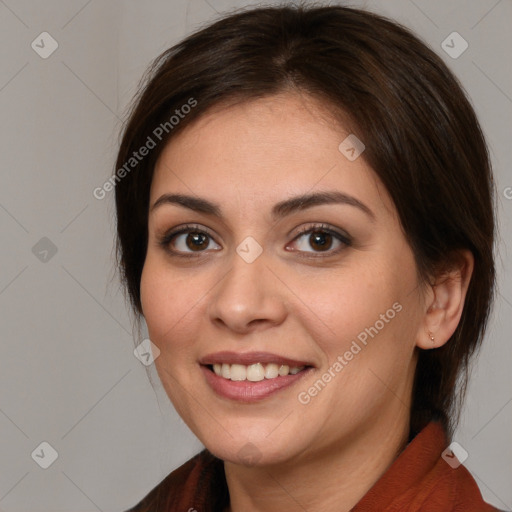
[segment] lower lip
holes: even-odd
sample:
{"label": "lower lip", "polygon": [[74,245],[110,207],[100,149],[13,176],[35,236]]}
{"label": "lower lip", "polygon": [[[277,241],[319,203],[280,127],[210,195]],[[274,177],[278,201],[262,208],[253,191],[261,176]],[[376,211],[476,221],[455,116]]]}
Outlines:
{"label": "lower lip", "polygon": [[273,379],[266,379],[256,382],[246,381],[232,381],[216,375],[212,370],[201,364],[201,370],[202,370],[210,387],[220,396],[233,400],[249,403],[260,401],[289,387],[310,373],[314,368],[310,367],[294,375],[280,376]]}

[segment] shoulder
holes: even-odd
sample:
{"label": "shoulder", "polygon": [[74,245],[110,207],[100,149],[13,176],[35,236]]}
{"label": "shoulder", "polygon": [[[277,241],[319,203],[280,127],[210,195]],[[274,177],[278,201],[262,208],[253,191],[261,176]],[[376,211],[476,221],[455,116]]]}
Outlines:
{"label": "shoulder", "polygon": [[501,512],[497,508],[484,501],[476,481],[470,472],[463,464],[455,468],[450,467],[443,459],[443,463],[439,462],[440,468],[436,472],[436,477],[433,481],[433,487],[431,491],[431,498],[430,502],[444,498],[452,502],[452,510],[456,512]]}
{"label": "shoulder", "polygon": [[456,455],[451,451],[445,436],[445,431],[441,432],[441,427],[437,426],[437,435],[433,431],[433,425],[429,429],[432,433],[431,437],[432,445],[427,439],[423,439],[422,446],[417,446],[430,454],[425,456],[427,462],[424,473],[418,481],[418,484],[410,489],[411,493],[408,498],[414,506],[410,510],[427,511],[478,512],[495,512],[499,510],[484,501],[476,481],[468,469],[458,460]]}
{"label": "shoulder", "polygon": [[438,449],[433,451],[433,455],[439,455],[433,461],[432,466],[423,479],[423,492],[418,493],[419,501],[423,501],[422,506],[430,510],[432,506],[439,505],[432,510],[448,510],[456,512],[500,512],[497,508],[485,502],[476,481],[470,472],[459,460],[448,444],[445,432],[438,426],[439,431],[437,436],[432,435],[433,445]]}
{"label": "shoulder", "polygon": [[168,475],[137,504],[124,512],[170,512],[174,510],[187,510],[186,505],[203,499],[210,499],[211,481],[224,476],[223,469],[223,462],[204,449]]}
{"label": "shoulder", "polygon": [[393,511],[424,512],[495,512],[499,510],[484,502],[477,484],[470,472],[460,463],[453,452],[448,447],[448,442],[443,426],[436,422],[431,422],[414,437],[394,462],[354,508],[353,512]]}

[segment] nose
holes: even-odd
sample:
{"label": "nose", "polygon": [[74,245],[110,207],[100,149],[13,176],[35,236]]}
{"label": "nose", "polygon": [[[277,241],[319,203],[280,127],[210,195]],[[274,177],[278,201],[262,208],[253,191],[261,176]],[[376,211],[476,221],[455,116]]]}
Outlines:
{"label": "nose", "polygon": [[220,282],[212,291],[209,302],[208,308],[211,321],[221,328],[243,334],[276,326],[282,323],[287,316],[285,291],[283,285],[267,267],[268,263],[264,253],[251,263],[247,262],[235,252],[233,256],[231,266]]}

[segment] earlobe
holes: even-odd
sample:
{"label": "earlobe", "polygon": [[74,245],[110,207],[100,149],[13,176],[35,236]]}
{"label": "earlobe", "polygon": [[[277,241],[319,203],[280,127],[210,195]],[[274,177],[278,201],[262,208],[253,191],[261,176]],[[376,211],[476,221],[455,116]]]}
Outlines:
{"label": "earlobe", "polygon": [[441,347],[448,341],[455,331],[462,315],[467,291],[474,267],[474,256],[469,250],[458,251],[460,257],[458,264],[448,271],[441,273],[431,287],[431,298],[426,310],[422,327],[417,337],[417,346],[425,350]]}
{"label": "earlobe", "polygon": [[429,331],[428,334],[430,339],[432,343],[431,348],[435,348],[435,337],[432,332]]}

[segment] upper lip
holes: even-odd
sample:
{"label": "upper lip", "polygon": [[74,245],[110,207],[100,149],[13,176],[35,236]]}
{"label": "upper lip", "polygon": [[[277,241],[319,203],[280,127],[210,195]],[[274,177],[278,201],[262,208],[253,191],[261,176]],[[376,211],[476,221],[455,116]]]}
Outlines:
{"label": "upper lip", "polygon": [[267,352],[254,352],[238,353],[230,351],[223,351],[206,355],[199,360],[199,363],[203,365],[222,364],[234,364],[249,365],[259,363],[273,363],[285,365],[292,367],[309,366],[314,366],[310,363],[302,360],[297,360],[283,356]]}

